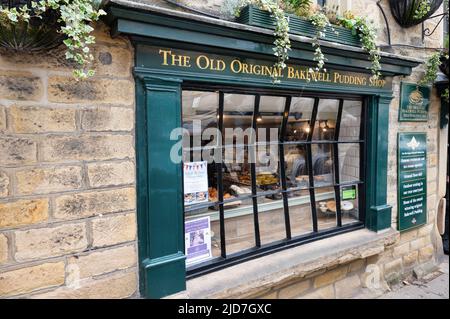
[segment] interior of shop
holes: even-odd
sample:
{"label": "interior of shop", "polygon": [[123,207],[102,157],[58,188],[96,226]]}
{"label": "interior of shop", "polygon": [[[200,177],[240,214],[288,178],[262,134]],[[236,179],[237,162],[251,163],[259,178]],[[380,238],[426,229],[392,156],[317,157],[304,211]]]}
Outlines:
{"label": "interior of shop", "polygon": [[[297,96],[288,97],[258,94],[222,93],[222,102],[219,92],[183,90],[182,99],[182,113],[185,132],[183,139],[183,162],[207,161],[208,194],[199,200],[191,194],[185,194],[185,221],[210,215],[211,225],[211,248],[213,257],[223,256],[220,232],[220,216],[221,204],[223,209],[226,255],[250,249],[256,245],[255,226],[258,229],[260,246],[287,239],[286,221],[288,217],[291,238],[314,232],[312,204],[314,205],[318,231],[337,227],[336,191],[339,191],[341,223],[346,224],[359,220],[359,194],[362,184],[360,173],[361,154],[364,139],[361,127],[363,100],[359,99],[320,98]],[[314,115],[314,102],[318,104]],[[254,223],[257,214],[257,227]]]}

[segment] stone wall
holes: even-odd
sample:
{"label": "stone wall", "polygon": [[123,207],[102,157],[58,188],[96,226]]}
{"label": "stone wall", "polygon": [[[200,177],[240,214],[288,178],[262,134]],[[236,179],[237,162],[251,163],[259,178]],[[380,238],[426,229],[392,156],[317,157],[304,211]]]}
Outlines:
{"label": "stone wall", "polygon": [[[422,277],[436,268],[435,253],[431,234],[433,225],[428,225],[421,228],[398,235],[388,237],[384,244],[378,244],[371,247],[372,252],[367,251],[363,253],[372,256],[341,263],[338,258],[330,265],[324,265],[322,269],[294,278],[282,284],[273,286],[263,293],[245,296],[252,298],[274,299],[278,298],[283,299],[289,298],[310,299],[374,298],[380,296],[394,286],[405,280],[411,282]],[[340,257],[344,260],[347,258],[352,259],[351,254]]]}
{"label": "stone wall", "polygon": [[[96,25],[97,43],[94,48],[96,77],[83,82],[76,82],[71,75],[71,66],[65,61],[63,48],[46,53],[29,55],[0,52],[0,297],[38,297],[119,298],[137,296],[137,256],[135,204],[134,85],[131,70],[133,63],[133,48],[126,38],[111,39],[103,25]],[[419,66],[410,77],[395,77],[394,82],[394,98],[390,107],[388,192],[388,203],[393,206],[392,227],[397,228],[397,132],[423,131],[428,133],[428,225],[403,233],[373,257],[365,258],[336,266],[272,289],[265,297],[275,298],[302,297],[351,297],[366,281],[369,267],[378,267],[385,284],[395,283],[421,269],[431,269],[440,254],[440,238],[435,228],[438,172],[439,101],[434,89],[428,123],[398,123],[400,81],[417,81],[424,72]],[[342,5],[360,15],[369,15],[380,28],[380,44],[386,43],[386,32],[383,19],[375,0],[341,1]],[[383,3],[390,23],[393,43],[421,45],[420,26],[404,30],[395,24],[385,0]],[[219,12],[224,0],[192,1],[179,1],[212,12]],[[389,50],[404,56],[425,58],[430,51],[400,48]],[[425,40],[427,47],[441,47],[442,28]],[[174,8],[161,0],[139,0],[143,2]],[[425,24],[431,26],[436,22],[430,21]]]}
{"label": "stone wall", "polygon": [[85,82],[76,82],[71,74],[71,66],[66,61],[63,48],[46,53],[27,55],[1,51],[0,56],[0,297],[59,297],[108,298],[133,296],[137,290],[137,264],[135,196],[134,103],[134,83],[131,72],[133,61],[133,48],[125,38],[110,39],[105,26],[99,25],[96,32],[97,42],[94,48],[96,76]]}

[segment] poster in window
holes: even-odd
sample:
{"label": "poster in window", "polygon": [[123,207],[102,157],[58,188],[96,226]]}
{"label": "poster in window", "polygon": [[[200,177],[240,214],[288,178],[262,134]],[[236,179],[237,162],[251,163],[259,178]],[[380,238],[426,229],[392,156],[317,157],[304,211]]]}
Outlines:
{"label": "poster in window", "polygon": [[185,222],[185,245],[186,263],[188,266],[211,258],[211,240],[210,217],[208,216],[200,218],[194,220],[190,220]]}
{"label": "poster in window", "polygon": [[196,162],[184,163],[184,205],[190,205],[204,202],[208,202],[208,182],[207,161],[200,161]]}

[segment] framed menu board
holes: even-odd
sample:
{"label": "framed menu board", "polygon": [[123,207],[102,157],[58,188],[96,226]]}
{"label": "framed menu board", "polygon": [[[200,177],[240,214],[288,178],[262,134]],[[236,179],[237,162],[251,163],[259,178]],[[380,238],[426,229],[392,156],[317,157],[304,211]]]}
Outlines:
{"label": "framed menu board", "polygon": [[402,231],[425,224],[427,220],[427,210],[426,206],[427,194],[427,138],[426,133],[417,133],[410,132],[406,133],[398,133],[398,229]]}

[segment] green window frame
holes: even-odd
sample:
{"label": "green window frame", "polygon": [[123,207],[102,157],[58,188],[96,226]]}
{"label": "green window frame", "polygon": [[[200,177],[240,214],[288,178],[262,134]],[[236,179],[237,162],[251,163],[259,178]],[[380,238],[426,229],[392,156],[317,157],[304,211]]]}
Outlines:
{"label": "green window frame", "polygon": [[[186,269],[184,255],[184,248],[182,174],[181,165],[169,163],[167,155],[176,141],[170,141],[169,135],[172,129],[179,127],[181,122],[181,94],[183,79],[158,77],[145,74],[137,77],[136,124],[137,173],[139,253],[140,263],[140,288],[143,295],[150,298],[160,298],[186,289]],[[389,107],[391,96],[366,95],[368,116],[367,127],[367,157],[365,211],[365,224],[368,229],[378,231],[391,228],[391,206],[387,204],[386,196],[387,182],[387,163],[388,139]],[[155,149],[159,152],[151,151]]]}

